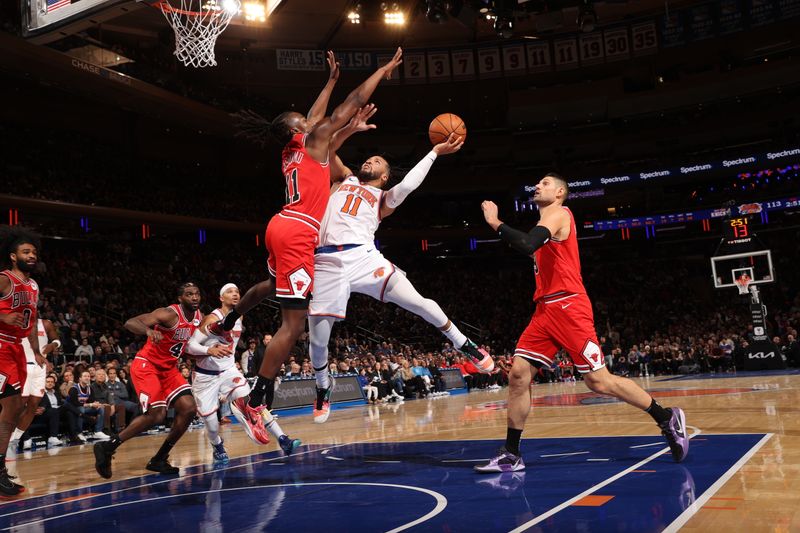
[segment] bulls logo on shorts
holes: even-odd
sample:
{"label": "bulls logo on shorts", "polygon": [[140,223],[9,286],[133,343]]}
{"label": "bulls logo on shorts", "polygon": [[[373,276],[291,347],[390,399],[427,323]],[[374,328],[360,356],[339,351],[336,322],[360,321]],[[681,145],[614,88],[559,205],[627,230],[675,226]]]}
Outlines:
{"label": "bulls logo on shorts", "polygon": [[308,293],[311,287],[312,279],[306,270],[307,269],[301,267],[293,272],[288,276],[290,284],[290,288],[293,295],[299,297],[305,297]]}
{"label": "bulls logo on shorts", "polygon": [[147,411],[149,404],[150,398],[148,394],[144,393],[140,393],[139,396],[139,400],[141,408],[143,413]]}
{"label": "bulls logo on shorts", "polygon": [[598,369],[604,365],[604,357],[600,348],[595,342],[589,340],[584,348],[582,354],[586,360],[590,363],[592,371]]}

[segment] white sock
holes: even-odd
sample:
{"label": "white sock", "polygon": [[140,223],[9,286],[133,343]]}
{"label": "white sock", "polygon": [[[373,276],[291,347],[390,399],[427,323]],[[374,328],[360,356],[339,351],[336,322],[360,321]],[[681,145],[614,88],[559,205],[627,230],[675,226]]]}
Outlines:
{"label": "white sock", "polygon": [[309,316],[309,349],[312,367],[314,368],[317,387],[321,389],[326,389],[330,387],[330,382],[328,366],[328,344],[330,339],[331,331],[336,319],[332,317]]}
{"label": "white sock", "polygon": [[212,413],[210,416],[203,417],[205,424],[205,428],[208,438],[212,445],[219,444],[222,440],[219,436],[219,422],[216,413]]}
{"label": "white sock", "polygon": [[280,439],[285,434],[275,418],[270,414],[264,418],[266,428],[276,439]]}
{"label": "white sock", "polygon": [[450,322],[450,327],[445,330],[441,330],[444,335],[450,340],[454,348],[459,349],[464,346],[468,339],[457,327],[451,320]]}
{"label": "white sock", "polygon": [[14,432],[13,432],[10,440],[17,440],[21,439],[21,438],[24,433],[24,431],[19,429],[20,428],[16,428]]}

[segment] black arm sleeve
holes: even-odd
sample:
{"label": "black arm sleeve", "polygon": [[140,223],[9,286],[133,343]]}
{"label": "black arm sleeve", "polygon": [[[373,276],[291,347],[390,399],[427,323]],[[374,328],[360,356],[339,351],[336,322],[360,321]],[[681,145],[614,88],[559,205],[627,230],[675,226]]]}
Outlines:
{"label": "black arm sleeve", "polygon": [[505,224],[501,224],[498,229],[498,234],[502,240],[508,244],[513,249],[526,255],[532,255],[535,251],[550,240],[551,234],[547,227],[536,225],[527,233],[515,229]]}

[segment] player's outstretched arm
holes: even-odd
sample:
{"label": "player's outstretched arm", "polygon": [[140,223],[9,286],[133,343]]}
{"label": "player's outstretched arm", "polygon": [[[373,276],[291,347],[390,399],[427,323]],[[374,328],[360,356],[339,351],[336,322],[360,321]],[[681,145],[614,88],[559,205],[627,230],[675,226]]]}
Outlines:
{"label": "player's outstretched arm", "polygon": [[382,219],[392,214],[397,207],[406,199],[409,194],[415,190],[421,185],[431,168],[438,155],[445,155],[457,152],[463,145],[463,139],[451,133],[447,140],[434,146],[430,152],[408,172],[402,181],[393,187],[387,192],[385,201],[381,207],[381,217]]}
{"label": "player's outstretched arm", "polygon": [[377,69],[375,73],[359,86],[351,92],[342,104],[335,108],[331,116],[321,120],[310,133],[306,141],[306,149],[313,158],[318,161],[325,161],[329,153],[330,142],[333,134],[347,124],[347,123],[359,109],[365,106],[381,79],[390,77],[393,70],[402,63],[402,49],[398,48],[393,58],[385,65]]}
{"label": "player's outstretched arm", "polygon": [[328,50],[327,53],[327,60],[329,68],[329,79],[309,111],[307,115],[307,121],[309,125],[313,127],[316,123],[323,119],[326,113],[330,97],[337,81],[339,77],[340,65],[336,60],[333,51]]}
{"label": "player's outstretched arm", "polygon": [[215,357],[225,357],[232,354],[230,347],[220,343],[210,347],[206,345],[208,338],[208,331],[207,329],[210,325],[218,320],[215,314],[209,314],[204,317],[199,326],[194,332],[187,345],[186,350],[190,355],[201,356],[209,355]]}
{"label": "player's outstretched arm", "polygon": [[375,124],[367,124],[371,117],[377,112],[377,108],[372,104],[368,104],[358,110],[345,127],[337,131],[331,139],[330,150],[331,171],[330,175],[332,183],[337,183],[352,174],[351,170],[345,166],[336,153],[347,139],[355,133],[377,128]]}
{"label": "player's outstretched arm", "polygon": [[127,330],[137,335],[145,335],[157,343],[162,337],[161,333],[152,328],[157,325],[161,325],[168,328],[173,327],[177,322],[178,318],[176,313],[170,308],[159,308],[157,310],[139,315],[129,319],[124,325]]}
{"label": "player's outstretched arm", "polygon": [[486,222],[496,231],[501,239],[518,252],[531,256],[539,248],[548,242],[552,236],[560,231],[565,225],[569,226],[569,216],[562,209],[542,216],[538,224],[527,233],[513,228],[503,223],[498,217],[498,209],[495,203],[490,201],[484,201],[481,205]]}

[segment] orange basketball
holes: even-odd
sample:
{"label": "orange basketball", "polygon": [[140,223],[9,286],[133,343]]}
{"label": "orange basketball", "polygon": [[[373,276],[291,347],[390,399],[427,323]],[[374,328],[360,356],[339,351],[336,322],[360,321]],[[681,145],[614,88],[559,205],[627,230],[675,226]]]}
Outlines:
{"label": "orange basketball", "polygon": [[462,137],[462,141],[466,140],[467,129],[463,120],[457,115],[449,113],[443,113],[434,118],[430,124],[428,133],[431,142],[435,145],[446,141],[450,134],[454,133],[458,136]]}

